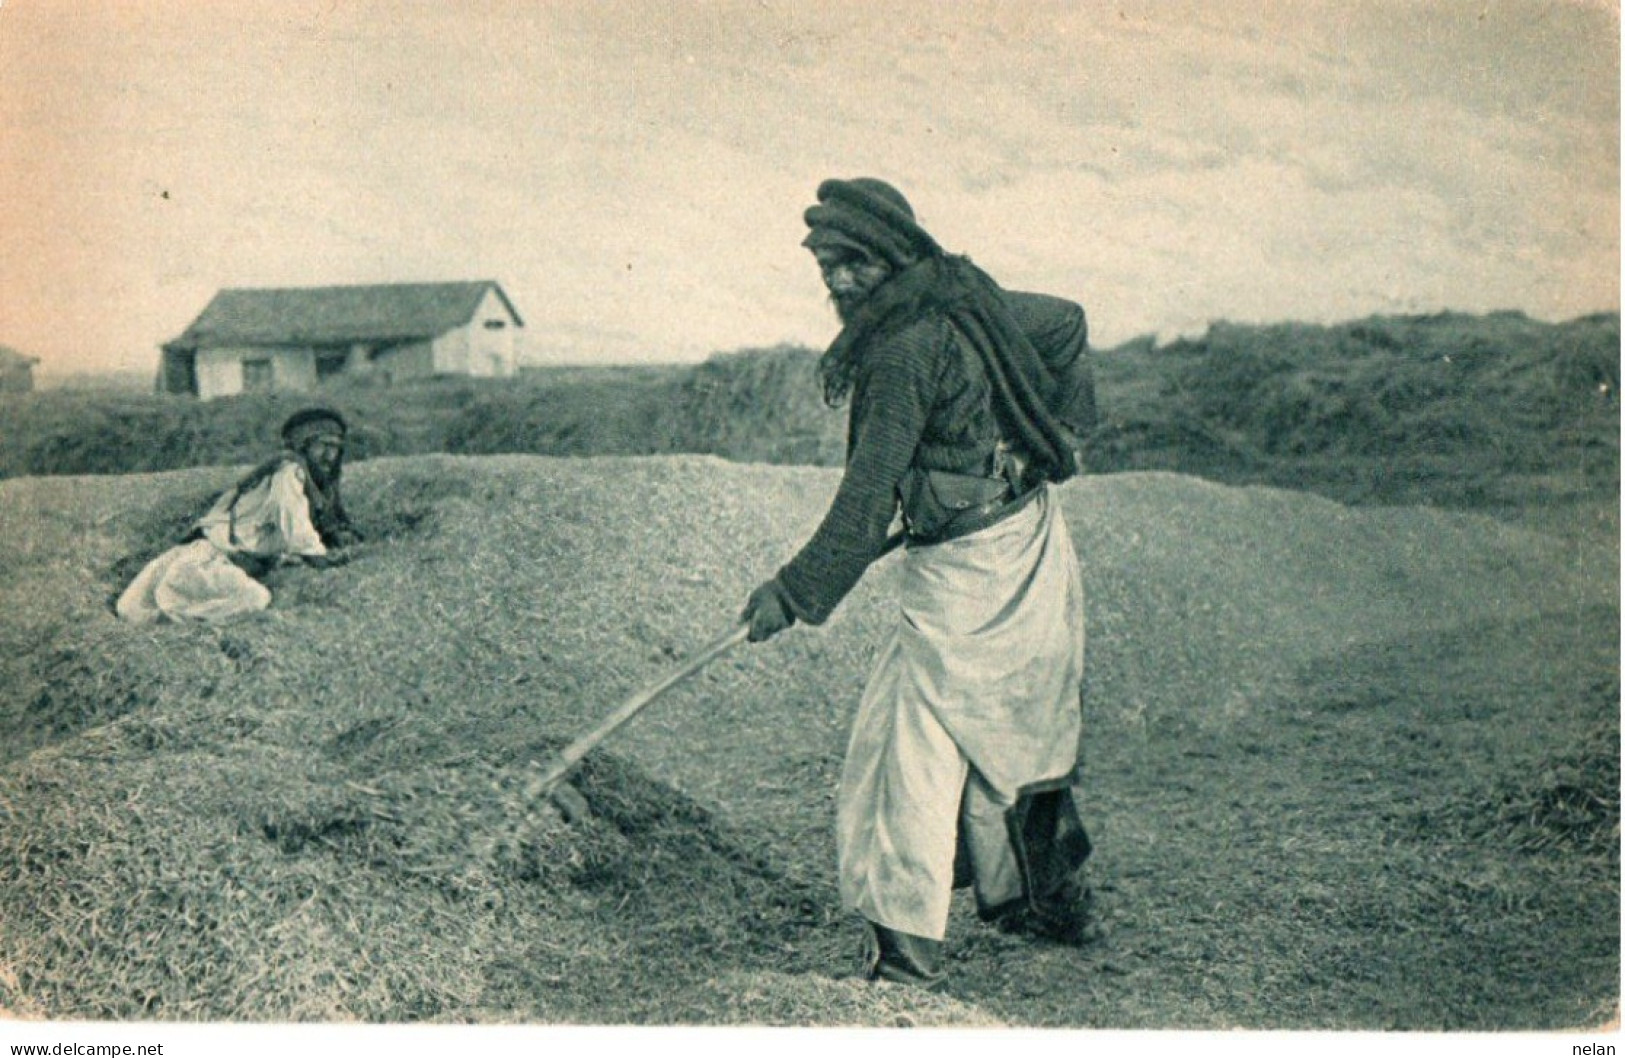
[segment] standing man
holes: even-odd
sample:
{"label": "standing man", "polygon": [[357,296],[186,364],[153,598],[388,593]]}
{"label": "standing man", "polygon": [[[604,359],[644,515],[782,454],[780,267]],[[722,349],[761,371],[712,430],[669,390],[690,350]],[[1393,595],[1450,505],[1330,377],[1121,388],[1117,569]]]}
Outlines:
{"label": "standing man", "polygon": [[280,563],[295,561],[323,568],[343,561],[333,553],[362,539],[349,520],[339,496],[347,425],[339,413],[323,408],[307,408],[291,415],[280,430],[284,449],[219,497],[179,544],[149,562],[119,598],[114,609],[119,617],[136,624],[164,619],[217,621],[268,608],[271,592],[258,580]]}
{"label": "standing man", "polygon": [[825,398],[833,407],[850,400],[845,472],[830,507],[814,534],[788,564],[751,594],[741,615],[758,643],[799,621],[821,625],[887,546],[889,527],[900,508],[907,537],[896,629],[876,661],[854,722],[839,790],[837,836],[840,898],[869,925],[868,978],[930,984],[943,976],[942,955],[952,888],[973,884],[980,917],[1009,930],[1080,944],[1087,924],[1087,892],[1076,876],[1091,847],[1074,804],[1084,643],[1082,590],[1077,558],[1058,502],[1048,486],[1078,473],[1077,438],[1094,426],[1095,410],[1084,313],[1078,305],[1049,296],[1004,291],[966,257],[947,254],[919,224],[903,194],[881,180],[825,180],[806,214],[807,239],[844,327],[819,362]]}

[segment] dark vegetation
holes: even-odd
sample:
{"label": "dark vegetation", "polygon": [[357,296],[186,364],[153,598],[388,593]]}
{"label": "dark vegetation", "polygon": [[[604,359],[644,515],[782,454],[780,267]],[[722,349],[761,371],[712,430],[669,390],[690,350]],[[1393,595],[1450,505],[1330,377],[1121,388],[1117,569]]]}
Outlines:
{"label": "dark vegetation", "polygon": [[[1618,488],[1619,319],[1615,313],[1548,325],[1517,314],[1380,317],[1335,326],[1214,324],[1204,336],[1155,348],[1148,338],[1096,353],[1103,420],[1085,447],[1093,471],[1170,470],[1232,484],[1263,484],[1316,492],[1346,503],[1427,503],[1458,508],[1497,509],[1570,501],[1580,494]],[[322,395],[354,419],[356,457],[429,453],[581,455],[713,454],[737,461],[838,466],[844,449],[843,416],[821,405],[811,350],[780,347],[720,354],[694,367],[537,368],[518,381],[438,380],[389,388],[344,387]],[[285,415],[306,398],[287,395],[231,398],[205,403],[173,397],[62,390],[9,398],[0,407],[0,476],[127,473],[257,461]]]}
{"label": "dark vegetation", "polygon": [[1231,483],[1257,483],[1317,492],[1347,503],[1429,503],[1452,507],[1507,508],[1570,500],[1578,494],[1618,488],[1618,402],[1620,335],[1618,314],[1592,316],[1557,325],[1535,322],[1517,312],[1478,317],[1453,314],[1379,318],[1334,327],[1214,325],[1204,337],[1153,349],[1148,342],[1131,343],[1099,358],[1107,421],[1089,443],[1094,465],[1104,470],[1173,469]]}

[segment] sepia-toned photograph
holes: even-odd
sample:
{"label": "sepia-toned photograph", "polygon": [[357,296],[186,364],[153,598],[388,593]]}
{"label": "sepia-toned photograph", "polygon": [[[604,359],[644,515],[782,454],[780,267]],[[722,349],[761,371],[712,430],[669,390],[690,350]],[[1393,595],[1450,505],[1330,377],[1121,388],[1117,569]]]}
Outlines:
{"label": "sepia-toned photograph", "polygon": [[1612,0],[965,0],[479,0],[0,0],[0,1041],[10,1054],[146,1055],[585,1050],[645,1029],[691,1030],[708,1050],[943,1048],[1054,1045],[1114,1055],[1161,1043],[1205,1050],[1611,1054],[1620,1042],[1620,6]]}

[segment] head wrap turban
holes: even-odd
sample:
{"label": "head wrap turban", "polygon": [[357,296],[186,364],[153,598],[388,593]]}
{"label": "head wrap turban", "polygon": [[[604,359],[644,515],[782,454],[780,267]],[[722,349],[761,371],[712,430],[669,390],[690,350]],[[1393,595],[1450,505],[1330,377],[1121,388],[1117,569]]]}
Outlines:
{"label": "head wrap turban", "polygon": [[916,221],[912,207],[898,190],[885,182],[874,178],[858,178],[850,180],[828,179],[817,188],[818,204],[807,209],[804,218],[811,231],[802,244],[810,249],[833,245],[859,250],[898,269],[921,259],[941,255],[941,247]]}
{"label": "head wrap turban", "polygon": [[307,408],[296,412],[287,419],[281,429],[282,440],[287,447],[298,450],[314,438],[325,436],[343,440],[347,432],[347,425],[340,414],[330,409],[322,408]]}

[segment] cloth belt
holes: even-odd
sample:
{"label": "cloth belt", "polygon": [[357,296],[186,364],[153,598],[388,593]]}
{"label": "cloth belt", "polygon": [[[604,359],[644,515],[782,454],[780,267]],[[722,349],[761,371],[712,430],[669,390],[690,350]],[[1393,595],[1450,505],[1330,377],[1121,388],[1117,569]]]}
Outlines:
{"label": "cloth belt", "polygon": [[1015,514],[1031,502],[1041,490],[1033,488],[1019,495],[1003,497],[957,512],[951,520],[936,532],[929,535],[920,534],[910,530],[907,539],[908,546],[928,546],[965,536],[995,524]]}

